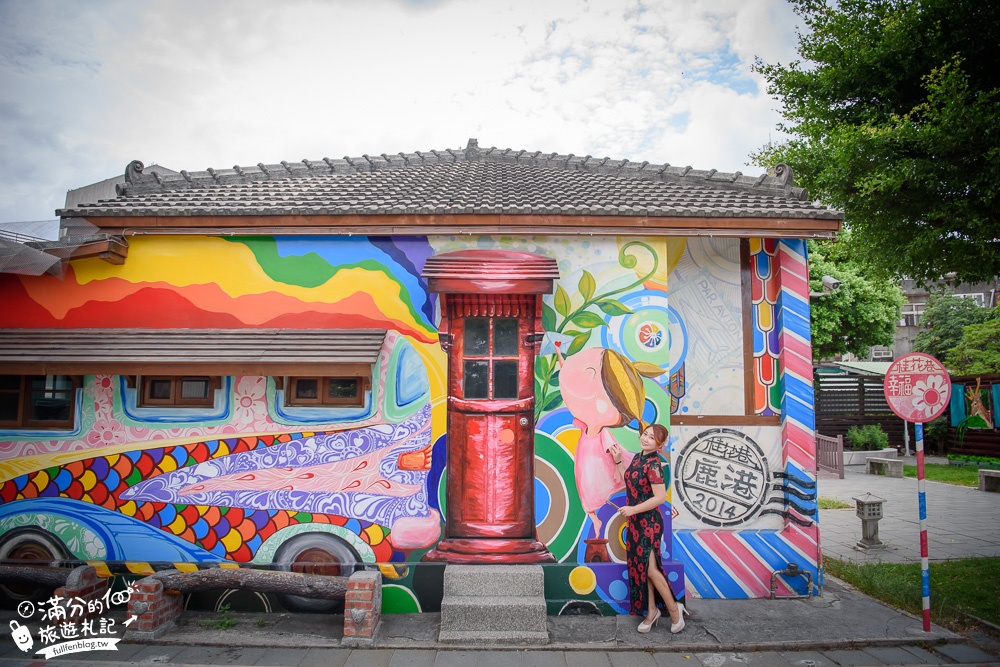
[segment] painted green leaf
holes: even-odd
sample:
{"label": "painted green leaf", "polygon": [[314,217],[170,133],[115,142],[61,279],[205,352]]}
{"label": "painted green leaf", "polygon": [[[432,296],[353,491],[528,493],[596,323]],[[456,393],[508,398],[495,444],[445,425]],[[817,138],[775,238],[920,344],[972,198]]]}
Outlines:
{"label": "painted green leaf", "polygon": [[637,241],[633,241],[623,246],[619,251],[619,263],[625,268],[632,269],[639,263],[635,256],[626,253],[626,251],[634,245],[641,245],[649,249],[645,244]]}
{"label": "painted green leaf", "polygon": [[595,278],[587,271],[583,270],[579,283],[579,290],[585,301],[589,301],[595,292],[596,286]]}
{"label": "painted green leaf", "polygon": [[592,328],[603,326],[606,322],[598,315],[588,311],[581,311],[572,317],[572,321],[573,323],[583,327]]}
{"label": "painted green leaf", "polygon": [[542,307],[542,326],[545,331],[556,331],[556,321],[557,319],[555,311],[549,306],[543,302]]}
{"label": "painted green leaf", "polygon": [[571,355],[582,350],[589,340],[591,336],[592,331],[586,331],[576,336],[570,345],[566,355]]}
{"label": "painted green leaf", "polygon": [[549,385],[553,387],[559,387],[559,373],[558,371],[552,375],[549,380]]}
{"label": "painted green leaf", "polygon": [[561,394],[557,393],[552,396],[552,397],[546,404],[543,409],[543,411],[550,411],[554,410],[559,407],[562,403],[562,398]]}
{"label": "painted green leaf", "polygon": [[545,377],[550,371],[550,362],[548,356],[540,356],[536,358],[536,375],[541,377]]}
{"label": "painted green leaf", "polygon": [[555,310],[564,317],[568,316],[571,310],[571,303],[568,295],[561,285],[557,285],[554,300]]}
{"label": "painted green leaf", "polygon": [[598,301],[597,304],[600,309],[607,314],[613,316],[618,316],[631,314],[633,311],[618,300],[609,298]]}

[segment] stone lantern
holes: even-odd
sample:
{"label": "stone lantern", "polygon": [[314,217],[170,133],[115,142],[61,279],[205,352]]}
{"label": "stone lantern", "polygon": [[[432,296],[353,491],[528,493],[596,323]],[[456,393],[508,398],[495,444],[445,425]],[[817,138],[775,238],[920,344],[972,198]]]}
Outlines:
{"label": "stone lantern", "polygon": [[878,522],[883,516],[883,504],[885,500],[867,492],[864,496],[854,497],[856,504],[856,513],[862,521],[862,539],[856,544],[857,548],[865,550],[886,548],[884,544],[879,540],[878,531]]}

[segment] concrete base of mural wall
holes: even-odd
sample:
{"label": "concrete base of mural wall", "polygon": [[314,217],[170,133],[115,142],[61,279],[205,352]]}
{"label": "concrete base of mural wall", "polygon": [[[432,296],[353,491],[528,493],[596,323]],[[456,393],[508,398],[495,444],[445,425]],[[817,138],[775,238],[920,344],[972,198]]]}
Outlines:
{"label": "concrete base of mural wall", "polygon": [[879,458],[893,458],[897,456],[897,450],[894,448],[886,448],[888,449],[869,451],[853,451],[845,450],[844,455],[844,465],[867,465],[867,459],[872,457]]}
{"label": "concrete base of mural wall", "polygon": [[445,569],[439,640],[443,643],[532,645],[548,643],[543,568],[537,565],[448,565]]}

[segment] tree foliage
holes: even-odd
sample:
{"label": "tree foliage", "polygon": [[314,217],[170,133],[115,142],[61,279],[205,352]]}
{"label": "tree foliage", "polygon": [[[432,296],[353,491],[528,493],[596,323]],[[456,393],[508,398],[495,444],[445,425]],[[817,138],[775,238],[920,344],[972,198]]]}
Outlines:
{"label": "tree foliage", "polygon": [[964,328],[961,342],[949,351],[944,362],[951,373],[957,375],[976,375],[994,373],[1000,373],[1000,313],[995,307],[990,313],[990,318],[983,323],[969,325]]}
{"label": "tree foliage", "polygon": [[840,289],[813,298],[811,303],[813,355],[816,361],[847,353],[866,358],[871,347],[877,345],[891,346],[904,299],[896,280],[874,275],[854,257],[851,232],[845,232],[838,242],[820,241],[809,241],[809,257],[810,291],[817,293],[823,292],[822,276],[829,275],[840,281]]}
{"label": "tree foliage", "polygon": [[920,325],[924,328],[914,338],[912,347],[914,351],[927,353],[944,362],[948,352],[962,341],[964,328],[969,325],[985,322],[990,316],[991,310],[980,306],[971,299],[960,298],[947,293],[931,294],[926,308],[921,316]]}
{"label": "tree foliage", "polygon": [[928,282],[954,271],[962,282],[980,282],[1000,274],[1000,73],[996,53],[1000,37],[1000,2],[975,0],[789,0],[807,28],[799,35],[797,51],[801,59],[785,65],[757,62],[754,68],[768,80],[768,91],[782,103],[783,129],[794,137],[786,144],[765,147],[751,158],[761,166],[785,162],[793,168],[797,181],[826,203],[842,210],[864,257],[881,271]]}

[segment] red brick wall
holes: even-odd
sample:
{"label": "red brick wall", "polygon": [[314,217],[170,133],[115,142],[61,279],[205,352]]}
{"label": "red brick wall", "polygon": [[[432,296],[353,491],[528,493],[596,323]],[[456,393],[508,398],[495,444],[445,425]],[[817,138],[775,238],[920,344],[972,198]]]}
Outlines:
{"label": "red brick wall", "polygon": [[132,629],[142,632],[154,632],[180,615],[183,609],[183,596],[177,593],[164,592],[162,582],[146,578],[136,583],[137,590],[132,593],[128,605],[128,615],[137,617]]}
{"label": "red brick wall", "polygon": [[366,640],[373,640],[381,618],[382,589],[381,584],[381,573],[370,571],[357,572],[350,576],[348,583],[345,601],[344,626],[344,639]]}

